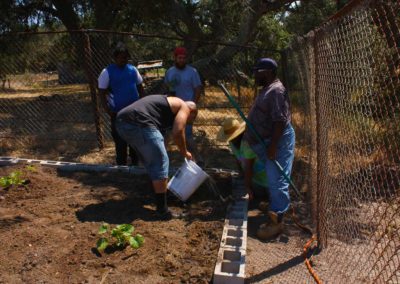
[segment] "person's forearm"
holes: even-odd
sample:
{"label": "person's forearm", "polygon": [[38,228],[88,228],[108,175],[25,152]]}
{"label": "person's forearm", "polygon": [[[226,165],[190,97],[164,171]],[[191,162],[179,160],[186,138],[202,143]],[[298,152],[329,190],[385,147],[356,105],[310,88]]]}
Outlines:
{"label": "person's forearm", "polygon": [[285,125],[285,123],[283,122],[274,122],[273,125],[273,131],[271,141],[267,149],[267,158],[271,160],[275,160],[277,158],[278,146],[279,141],[284,131]]}
{"label": "person's forearm", "polygon": [[140,85],[137,85],[138,93],[140,98],[143,98],[145,96],[145,92],[144,88],[142,84],[138,84]]}
{"label": "person's forearm", "polygon": [[106,91],[102,90],[99,91],[99,95],[101,103],[101,104],[104,110],[108,113],[110,113],[110,111],[107,100],[107,95],[108,95]]}
{"label": "person's forearm", "polygon": [[279,140],[283,134],[286,124],[285,122],[274,122],[273,125],[273,131],[271,141],[271,145],[275,147],[277,147]]}
{"label": "person's forearm", "polygon": [[195,95],[194,102],[197,104],[200,98],[202,91],[202,87],[200,86],[196,88],[195,89]]}
{"label": "person's forearm", "polygon": [[175,143],[177,146],[181,154],[184,156],[186,155],[187,151],[185,137],[184,133],[182,132],[183,133],[178,133],[174,134],[174,139]]}

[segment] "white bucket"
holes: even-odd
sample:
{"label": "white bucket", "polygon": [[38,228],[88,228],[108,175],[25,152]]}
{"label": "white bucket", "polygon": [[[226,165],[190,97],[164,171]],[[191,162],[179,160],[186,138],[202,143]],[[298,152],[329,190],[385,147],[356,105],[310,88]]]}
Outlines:
{"label": "white bucket", "polygon": [[167,186],[169,190],[175,194],[180,200],[185,201],[192,195],[195,191],[208,177],[208,175],[194,162],[190,160],[185,159],[184,164],[180,167],[172,178],[169,182]]}

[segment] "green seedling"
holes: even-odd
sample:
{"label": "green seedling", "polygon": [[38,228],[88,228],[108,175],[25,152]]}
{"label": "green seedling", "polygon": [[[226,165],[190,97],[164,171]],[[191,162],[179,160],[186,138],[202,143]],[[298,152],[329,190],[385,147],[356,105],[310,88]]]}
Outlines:
{"label": "green seedling", "polygon": [[13,185],[16,186],[25,185],[26,181],[25,179],[22,179],[22,172],[20,171],[14,171],[9,174],[11,175],[5,176],[0,178],[0,186],[3,188],[7,188]]}
{"label": "green seedling", "polygon": [[36,167],[33,165],[27,165],[26,168],[28,171],[35,172],[37,171]]}
{"label": "green seedling", "polygon": [[107,247],[112,246],[119,248],[124,248],[128,245],[134,249],[138,249],[140,247],[144,244],[144,238],[141,234],[132,235],[135,229],[133,225],[129,224],[124,224],[118,225],[113,228],[111,228],[109,224],[103,223],[100,227],[98,232],[100,235],[104,235],[104,237],[99,238],[96,244],[97,250],[101,252],[105,250]]}

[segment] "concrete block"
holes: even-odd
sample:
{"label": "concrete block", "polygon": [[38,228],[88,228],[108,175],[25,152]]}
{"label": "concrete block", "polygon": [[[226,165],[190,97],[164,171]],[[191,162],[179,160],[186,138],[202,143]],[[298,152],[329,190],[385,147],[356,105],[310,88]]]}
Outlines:
{"label": "concrete block", "polygon": [[239,250],[238,249],[246,250],[247,242],[247,229],[245,228],[229,226],[225,226],[223,230],[220,246],[222,248],[227,248]]}
{"label": "concrete block", "polygon": [[41,161],[40,160],[30,159],[26,161],[30,164],[39,164]]}
{"label": "concrete block", "polygon": [[247,212],[246,210],[246,212],[242,211],[232,211],[228,213],[227,216],[228,219],[242,219],[242,220],[246,218]]}
{"label": "concrete block", "polygon": [[242,238],[232,237],[227,237],[224,241],[224,246],[228,246],[237,248],[241,248],[243,244],[243,240]]}
{"label": "concrete block", "polygon": [[224,239],[221,240],[221,247],[226,248],[234,249],[239,250],[239,249],[246,250],[247,244],[247,229],[244,233],[243,231],[243,237],[228,237],[228,236]]}
{"label": "concrete block", "polygon": [[240,284],[244,283],[245,277],[245,250],[237,250],[224,248],[220,248],[218,255],[217,263],[214,272],[213,283],[218,284]]}
{"label": "concrete block", "polygon": [[43,160],[38,164],[45,166],[53,167],[57,167],[60,165],[57,165],[57,161],[53,161]]}
{"label": "concrete block", "polygon": [[233,227],[227,227],[226,230],[227,236],[229,237],[242,238],[247,231],[239,228]]}
{"label": "concrete block", "polygon": [[240,219],[226,219],[225,222],[225,226],[232,226],[244,228],[248,229],[247,228],[247,221]]}
{"label": "concrete block", "polygon": [[0,165],[4,166],[7,165],[16,163],[15,160],[15,158],[11,157],[0,157]]}
{"label": "concrete block", "polygon": [[242,199],[247,198],[247,192],[243,189],[244,190],[239,190],[235,189],[237,190],[232,190],[232,194],[235,199]]}

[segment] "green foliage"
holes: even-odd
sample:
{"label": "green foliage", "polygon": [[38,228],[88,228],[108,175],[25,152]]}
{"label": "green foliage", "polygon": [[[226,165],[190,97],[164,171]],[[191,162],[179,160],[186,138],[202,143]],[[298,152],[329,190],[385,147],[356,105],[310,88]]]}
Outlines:
{"label": "green foliage", "polygon": [[279,19],[274,16],[276,15],[266,14],[258,21],[257,28],[258,33],[254,43],[256,46],[264,49],[268,49],[281,50],[287,48],[291,37],[290,33],[286,29],[282,24]]}
{"label": "green foliage", "polygon": [[36,167],[33,165],[27,165],[26,168],[28,171],[35,172],[37,171]]}
{"label": "green foliage", "polygon": [[14,185],[15,186],[25,185],[26,181],[25,179],[22,179],[22,172],[20,171],[13,171],[7,176],[1,177],[0,180],[0,186],[3,188],[7,188]]}
{"label": "green foliage", "polygon": [[103,251],[108,247],[109,243],[107,238],[101,238],[97,241],[96,246],[99,251]]}
{"label": "green foliage", "polygon": [[292,11],[287,14],[283,21],[285,23],[285,27],[288,32],[294,35],[304,35],[324,22],[327,18],[335,13],[337,8],[336,5],[336,1],[330,0],[314,0],[310,1],[300,1],[292,7]]}
{"label": "green foliage", "polygon": [[108,246],[114,246],[118,248],[124,248],[128,245],[134,249],[138,249],[140,247],[144,244],[144,238],[141,234],[132,235],[135,229],[133,225],[129,224],[123,224],[117,225],[112,229],[109,224],[103,223],[99,228],[98,233],[101,235],[106,235],[106,236],[99,238],[96,244],[97,249],[101,252],[105,250]]}

